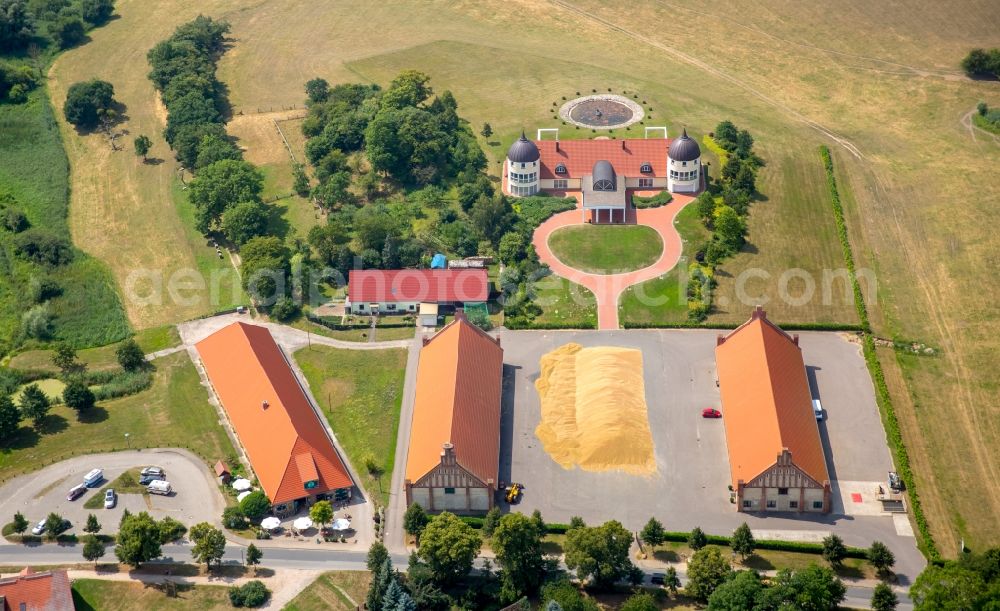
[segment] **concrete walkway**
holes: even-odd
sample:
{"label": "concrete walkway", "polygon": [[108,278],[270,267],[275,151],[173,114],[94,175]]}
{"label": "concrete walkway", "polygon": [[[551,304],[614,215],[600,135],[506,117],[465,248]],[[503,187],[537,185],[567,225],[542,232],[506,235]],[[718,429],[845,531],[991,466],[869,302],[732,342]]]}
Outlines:
{"label": "concrete walkway", "polygon": [[551,250],[548,243],[551,235],[558,229],[581,224],[581,202],[576,209],[556,214],[540,225],[534,233],[533,242],[540,261],[549,265],[553,272],[592,291],[596,298],[598,314],[598,328],[604,330],[619,329],[618,301],[622,292],[630,286],[656,278],[670,271],[678,263],[682,250],[682,241],[673,224],[675,217],[694,197],[689,195],[673,194],[673,201],[661,207],[649,209],[628,209],[627,224],[647,225],[657,231],[663,242],[663,250],[658,260],[647,268],[625,273],[604,275],[585,272],[569,266],[558,259]]}

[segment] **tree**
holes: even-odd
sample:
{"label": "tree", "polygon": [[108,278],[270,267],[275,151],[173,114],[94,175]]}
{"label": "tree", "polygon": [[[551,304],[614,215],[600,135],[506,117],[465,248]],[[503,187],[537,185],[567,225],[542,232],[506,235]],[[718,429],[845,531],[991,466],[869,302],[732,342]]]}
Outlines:
{"label": "tree", "polygon": [[160,533],[158,525],[154,519],[145,511],[138,514],[124,514],[117,538],[117,544],[115,548],[115,554],[120,562],[136,567],[161,555]]}
{"label": "tree", "polygon": [[64,237],[56,234],[46,228],[32,228],[18,233],[14,240],[15,250],[19,256],[39,264],[53,267],[63,265],[73,260],[72,244]]}
{"label": "tree", "polygon": [[247,518],[253,522],[258,522],[266,516],[271,511],[271,504],[265,493],[259,490],[252,492],[241,500],[239,505],[242,512]]}
{"label": "tree", "polygon": [[142,350],[135,340],[130,338],[124,341],[116,350],[116,357],[119,364],[125,371],[137,371],[148,367],[148,363]]}
{"label": "tree", "polygon": [[703,548],[707,545],[707,537],[700,527],[696,526],[690,533],[687,543],[688,547],[695,551],[697,551]]}
{"label": "tree", "polygon": [[418,540],[428,524],[429,518],[421,505],[414,502],[409,506],[404,514],[403,521],[403,526],[405,531],[412,536],[416,537]]}
{"label": "tree", "polygon": [[565,578],[561,578],[547,583],[543,586],[540,599],[547,604],[556,603],[558,609],[565,611],[598,611],[598,605],[591,599],[583,597],[577,587]]}
{"label": "tree", "polygon": [[706,191],[697,197],[696,204],[699,215],[706,223],[711,221],[714,217],[714,213],[716,205],[715,198],[709,191]]}
{"label": "tree", "polygon": [[76,373],[80,373],[85,370],[85,366],[78,361],[76,350],[71,346],[62,342],[56,347],[56,351],[52,358],[52,363],[59,368],[63,378]]}
{"label": "tree", "polygon": [[480,551],[482,542],[480,536],[468,525],[449,512],[443,512],[433,519],[423,530],[420,540],[419,555],[428,565],[437,581],[441,583],[450,583],[466,575],[472,567],[473,561]]}
{"label": "tree", "polygon": [[871,607],[873,611],[894,611],[898,604],[898,598],[891,588],[886,583],[878,583],[874,588],[871,600]]}
{"label": "tree", "polygon": [[993,48],[988,51],[981,48],[977,48],[971,50],[967,56],[961,61],[961,66],[968,76],[973,77],[989,77],[1000,78],[1000,49]]}
{"label": "tree", "polygon": [[812,565],[807,568],[789,575],[789,571],[780,571],[777,577],[773,580],[774,586],[770,589],[780,592],[784,590],[794,593],[793,601],[796,608],[806,611],[818,611],[837,608],[838,604],[844,599],[846,592],[845,586],[835,575],[830,568]]}
{"label": "tree", "polygon": [[25,0],[6,0],[0,4],[0,51],[7,51],[17,49],[27,44],[34,33],[34,27]]}
{"label": "tree", "polygon": [[19,407],[22,417],[27,418],[32,420],[35,427],[38,428],[48,413],[51,406],[49,399],[45,393],[41,390],[37,383],[32,383],[23,389],[20,399]]}
{"label": "tree", "polygon": [[323,501],[317,501],[310,509],[309,514],[311,519],[314,523],[318,523],[321,527],[325,527],[325,525],[333,521],[334,511],[330,502],[325,500]]}
{"label": "tree", "polygon": [[89,129],[97,126],[103,114],[114,105],[114,89],[112,84],[101,80],[94,79],[89,81],[76,83],[70,86],[63,109],[64,115],[67,121],[79,128]]}
{"label": "tree", "polygon": [[11,398],[7,395],[0,395],[0,446],[6,445],[18,433],[20,419],[20,415]]}
{"label": "tree", "polygon": [[239,530],[245,528],[247,524],[247,519],[243,512],[239,506],[231,506],[224,509],[222,516],[222,523],[225,528],[233,530]]}
{"label": "tree", "polygon": [[739,554],[744,562],[748,556],[753,554],[755,547],[755,541],[752,532],[745,521],[734,531],[730,541],[730,546],[734,553]]}
{"label": "tree", "polygon": [[106,552],[105,545],[95,537],[90,537],[85,543],[82,549],[82,556],[88,561],[96,563],[100,558],[104,556]]}
{"label": "tree", "polygon": [[45,528],[45,534],[51,539],[55,539],[60,534],[65,531],[67,527],[65,519],[60,514],[52,512],[46,517]]}
{"label": "tree", "polygon": [[975,609],[980,596],[987,588],[982,576],[976,572],[954,563],[947,563],[942,567],[931,564],[918,576],[909,592],[917,610],[954,611]]}
{"label": "tree", "polygon": [[58,42],[60,49],[67,49],[80,43],[86,37],[86,24],[79,16],[71,14],[63,14],[50,27],[50,31]]}
{"label": "tree", "polygon": [[257,565],[259,565],[263,557],[263,552],[252,543],[248,545],[245,554],[245,561],[247,565],[253,567],[253,572],[256,576]]}
{"label": "tree", "polygon": [[565,562],[567,567],[576,571],[577,577],[584,581],[590,580],[599,588],[608,588],[626,576],[632,566],[629,556],[629,550],[632,540],[631,533],[618,522],[613,520],[596,527],[585,527],[571,530],[566,533]]}
{"label": "tree", "polygon": [[685,592],[700,601],[707,602],[712,594],[729,576],[732,571],[729,564],[722,555],[717,547],[702,549],[693,554],[688,564],[688,582]]}
{"label": "tree", "polygon": [[220,565],[225,552],[226,539],[223,532],[205,521],[190,527],[189,536],[194,544],[191,550],[192,557],[199,563],[205,563],[209,569],[213,561]]}
{"label": "tree", "polygon": [[259,201],[263,186],[263,176],[259,170],[252,165],[242,160],[225,159],[203,167],[189,185],[190,199],[197,209],[197,228],[205,234],[219,222],[223,214],[229,207],[242,202]]}
{"label": "tree", "polygon": [[241,586],[231,586],[229,592],[229,597],[231,604],[235,607],[245,607],[252,608],[261,606],[267,601],[271,593],[261,581],[257,580],[252,580]]}
{"label": "tree", "polygon": [[28,529],[29,523],[26,519],[21,512],[16,512],[13,518],[12,524],[13,530],[16,534],[21,535]]}
{"label": "tree", "polygon": [[823,539],[822,543],[823,547],[822,556],[832,567],[839,567],[847,554],[847,549],[840,537],[835,534],[831,534]]}
{"label": "tree", "polygon": [[643,528],[640,533],[640,537],[646,544],[654,547],[662,544],[665,540],[665,532],[662,524],[655,517],[651,517]]}
{"label": "tree", "polygon": [[325,79],[319,78],[315,78],[308,81],[305,85],[305,89],[310,105],[327,101],[330,93],[329,83]]}
{"label": "tree", "polygon": [[534,593],[540,585],[544,575],[544,563],[542,543],[545,531],[538,528],[538,524],[532,519],[520,513],[511,513],[500,518],[492,535],[491,543],[501,570],[501,600],[510,604],[522,595]]}
{"label": "tree", "polygon": [[513,209],[508,198],[502,194],[498,194],[491,198],[483,196],[477,199],[469,213],[469,217],[473,225],[480,235],[495,245],[499,244],[500,239],[511,226],[514,219]]}
{"label": "tree", "polygon": [[239,246],[250,240],[251,238],[264,235],[267,231],[269,216],[269,211],[266,205],[257,201],[249,201],[236,204],[226,209],[221,218],[221,229],[226,238],[232,243]]}
{"label": "tree", "polygon": [[887,574],[891,569],[895,562],[894,554],[885,544],[879,541],[874,541],[867,551],[867,559],[880,576]]}
{"label": "tree", "polygon": [[709,597],[709,609],[723,611],[742,611],[754,608],[754,604],[757,597],[765,587],[756,571],[739,571],[730,574],[729,578],[715,589]]}
{"label": "tree", "polygon": [[82,0],[81,7],[83,19],[95,26],[105,24],[114,12],[114,0]]}
{"label": "tree", "polygon": [[63,400],[66,405],[80,413],[92,409],[96,402],[96,397],[84,381],[74,379],[69,382],[64,389],[63,394]]}
{"label": "tree", "polygon": [[668,566],[664,576],[664,587],[668,589],[672,594],[676,594],[678,590],[681,586],[681,582],[676,569],[674,566]]}
{"label": "tree", "polygon": [[139,135],[134,140],[134,146],[135,154],[142,157],[144,164],[147,160],[147,156],[152,146],[152,142],[150,138],[144,135]]}
{"label": "tree", "polygon": [[167,516],[158,522],[159,539],[161,544],[165,544],[174,542],[180,539],[186,534],[188,529],[179,521],[169,516]]}
{"label": "tree", "polygon": [[495,530],[502,516],[502,514],[499,508],[495,506],[486,513],[481,531],[485,537],[492,537]]}
{"label": "tree", "polygon": [[661,608],[656,603],[653,596],[647,592],[642,592],[634,594],[624,601],[622,605],[618,607],[619,611],[657,611]]}
{"label": "tree", "polygon": [[491,126],[488,122],[484,122],[480,134],[485,138],[490,138],[493,134],[493,130]]}
{"label": "tree", "polygon": [[197,170],[223,160],[242,160],[242,153],[231,140],[231,139],[222,135],[214,133],[209,133],[202,136],[197,145],[197,153],[194,166]]}
{"label": "tree", "polygon": [[97,518],[95,514],[89,514],[84,528],[83,530],[89,534],[95,535],[99,533],[102,527]]}
{"label": "tree", "polygon": [[714,220],[715,234],[720,242],[728,248],[734,251],[739,249],[744,243],[746,231],[746,223],[734,209],[725,205],[716,208]]}
{"label": "tree", "polygon": [[718,124],[714,132],[714,138],[721,147],[726,150],[732,150],[735,146],[738,135],[738,131],[735,125],[731,121],[725,120]]}
{"label": "tree", "polygon": [[379,541],[375,541],[370,547],[367,556],[367,571],[374,573],[382,565],[389,556],[388,551],[384,544]]}
{"label": "tree", "polygon": [[285,322],[292,320],[299,315],[300,309],[293,299],[284,296],[278,298],[270,309],[269,314],[278,321]]}
{"label": "tree", "polygon": [[374,571],[372,577],[366,599],[366,609],[381,609],[384,598],[391,583],[395,581],[396,577],[392,567],[391,559],[386,557],[376,571]]}
{"label": "tree", "polygon": [[522,234],[516,231],[509,231],[501,236],[498,248],[498,254],[500,261],[507,265],[512,265],[524,257],[525,244],[525,240]]}
{"label": "tree", "polygon": [[293,163],[293,189],[300,197],[308,197],[310,190],[310,181],[303,164],[299,163]]}

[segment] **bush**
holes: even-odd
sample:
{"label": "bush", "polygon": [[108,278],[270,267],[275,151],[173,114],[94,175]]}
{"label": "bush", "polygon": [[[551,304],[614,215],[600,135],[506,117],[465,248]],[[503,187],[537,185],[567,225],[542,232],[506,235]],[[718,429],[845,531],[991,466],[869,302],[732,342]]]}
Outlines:
{"label": "bush", "polygon": [[667,191],[663,191],[655,195],[647,197],[633,196],[632,199],[633,206],[638,209],[655,208],[666,204],[672,202],[672,195]]}
{"label": "bush", "polygon": [[14,239],[15,250],[19,256],[39,264],[51,266],[65,265],[73,259],[73,251],[70,242],[66,239],[46,229],[32,228],[19,233]]}
{"label": "bush", "polygon": [[252,492],[243,499],[240,503],[240,508],[242,512],[250,521],[255,522],[259,521],[269,513],[271,509],[271,504],[266,495],[261,491],[257,490]]}
{"label": "bush", "polygon": [[247,519],[243,512],[239,506],[232,506],[224,509],[222,516],[222,523],[225,528],[233,530],[241,530],[247,526]]}
{"label": "bush", "polygon": [[168,516],[161,520],[158,524],[160,535],[160,543],[165,544],[179,540],[186,534],[187,528],[180,522]]}
{"label": "bush", "polygon": [[235,607],[258,607],[265,603],[270,596],[270,592],[262,582],[258,580],[252,580],[241,586],[232,586],[229,591],[229,596],[231,604]]}

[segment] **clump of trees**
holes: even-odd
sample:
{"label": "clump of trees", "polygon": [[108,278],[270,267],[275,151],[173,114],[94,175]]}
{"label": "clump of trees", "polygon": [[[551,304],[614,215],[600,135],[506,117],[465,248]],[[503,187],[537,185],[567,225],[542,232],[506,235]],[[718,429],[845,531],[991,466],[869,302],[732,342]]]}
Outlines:
{"label": "clump of trees", "polygon": [[50,0],[46,1],[4,0],[0,5],[0,52],[19,51],[34,43],[44,47],[54,43],[60,48],[67,48],[83,41],[87,31],[108,21],[114,10],[114,0]]}
{"label": "clump of trees", "polygon": [[957,560],[947,560],[941,565],[931,564],[918,576],[910,590],[910,597],[913,601],[917,610],[937,610],[984,609],[991,608],[989,603],[1000,600],[1000,547],[993,547],[980,554],[967,552],[960,555]]}
{"label": "clump of trees", "polygon": [[989,77],[996,78],[1000,78],[1000,48],[992,48],[988,50],[980,48],[976,48],[971,50],[967,56],[961,61],[961,66],[968,76],[975,78]]}
{"label": "clump of trees", "polygon": [[28,93],[37,86],[38,80],[37,73],[31,66],[6,62],[0,62],[0,102],[21,103],[27,100]]}

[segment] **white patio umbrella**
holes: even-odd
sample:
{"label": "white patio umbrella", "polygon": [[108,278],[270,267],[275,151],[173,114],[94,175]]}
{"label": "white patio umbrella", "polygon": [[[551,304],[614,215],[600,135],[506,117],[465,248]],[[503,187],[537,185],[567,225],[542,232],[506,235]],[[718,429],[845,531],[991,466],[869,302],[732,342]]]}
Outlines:
{"label": "white patio umbrella", "polygon": [[350,529],[351,525],[351,521],[344,518],[340,518],[333,521],[331,527],[333,530],[342,531]]}
{"label": "white patio umbrella", "polygon": [[253,484],[250,481],[244,478],[241,478],[233,481],[232,486],[234,490],[240,491],[249,490]]}
{"label": "white patio umbrella", "polygon": [[273,530],[280,527],[281,523],[280,519],[276,517],[268,517],[261,521],[260,526],[267,530]]}
{"label": "white patio umbrella", "polygon": [[237,496],[237,501],[240,502],[252,493],[248,490],[244,490],[246,491],[240,492]]}
{"label": "white patio umbrella", "polygon": [[308,517],[300,517],[293,522],[293,527],[297,530],[305,530],[313,527],[313,521]]}

